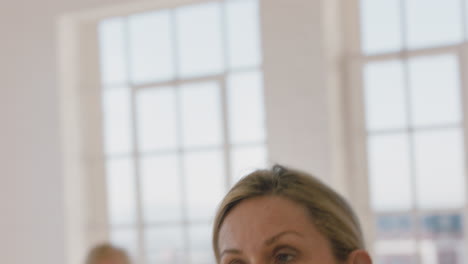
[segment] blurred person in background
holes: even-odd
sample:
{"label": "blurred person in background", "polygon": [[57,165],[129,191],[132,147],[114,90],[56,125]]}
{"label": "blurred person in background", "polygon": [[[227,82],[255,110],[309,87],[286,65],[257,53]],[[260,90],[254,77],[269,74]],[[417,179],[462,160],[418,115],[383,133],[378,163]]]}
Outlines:
{"label": "blurred person in background", "polygon": [[89,253],[86,260],[86,264],[131,264],[130,258],[126,252],[122,249],[114,246],[110,244],[104,243],[106,244],[101,244],[94,247]]}

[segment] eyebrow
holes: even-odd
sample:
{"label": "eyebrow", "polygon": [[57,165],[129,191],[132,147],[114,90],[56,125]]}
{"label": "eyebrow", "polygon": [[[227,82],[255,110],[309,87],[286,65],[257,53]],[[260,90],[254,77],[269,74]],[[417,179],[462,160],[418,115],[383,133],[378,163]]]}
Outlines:
{"label": "eyebrow", "polygon": [[301,237],[303,237],[303,235],[298,232],[290,230],[286,231],[281,232],[266,240],[265,240],[264,244],[267,246],[271,245],[272,244],[278,240],[281,237],[288,234],[292,234]]}
{"label": "eyebrow", "polygon": [[[300,237],[304,237],[299,232],[288,230],[289,231],[285,231],[281,232],[266,240],[265,239],[264,245],[268,246],[272,244],[278,240],[280,238],[285,235],[292,234]],[[242,251],[237,249],[226,249],[225,251],[224,249],[220,255],[220,257],[228,253],[233,254],[242,254]]]}
{"label": "eyebrow", "polygon": [[227,249],[223,251],[220,255],[220,257],[221,257],[227,253],[234,254],[242,254],[242,251],[241,251],[237,249]]}

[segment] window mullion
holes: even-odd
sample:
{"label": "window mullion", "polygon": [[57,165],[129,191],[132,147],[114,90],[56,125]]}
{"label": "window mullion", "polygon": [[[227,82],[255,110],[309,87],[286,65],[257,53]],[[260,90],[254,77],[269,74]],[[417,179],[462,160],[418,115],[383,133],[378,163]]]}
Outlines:
{"label": "window mullion", "polygon": [[[187,194],[187,190],[185,185],[186,179],[184,160],[185,150],[183,144],[183,136],[182,132],[183,128],[182,116],[181,93],[180,87],[182,84],[183,80],[181,80],[179,75],[180,69],[178,48],[174,48],[172,55],[174,71],[176,77],[173,83],[175,91],[175,105],[176,113],[177,149],[178,175],[180,184],[181,206],[181,226],[183,238],[183,248],[181,249],[183,253],[183,260],[185,263],[189,263],[188,257],[190,252],[189,233],[188,205]],[[171,41],[173,46],[177,47],[178,40],[177,33],[178,28],[176,15],[177,9],[172,9],[170,12]]]}
{"label": "window mullion", "polygon": [[462,44],[455,44],[451,45],[447,45],[434,47],[415,49],[411,50],[405,49],[398,51],[378,54],[362,55],[357,56],[357,58],[362,60],[367,63],[373,62],[394,60],[403,59],[401,58],[408,59],[413,57],[426,56],[434,56],[448,53],[452,53],[457,52],[461,45]]}
{"label": "window mullion", "polygon": [[220,5],[221,7],[221,18],[220,20],[222,31],[223,59],[224,73],[220,80],[221,94],[222,119],[223,135],[223,147],[225,171],[225,185],[226,191],[230,188],[232,179],[231,170],[232,172],[231,155],[232,151],[231,150],[230,138],[229,121],[228,89],[229,70],[228,72],[229,64],[229,55],[228,53],[229,49],[228,26],[227,17],[228,15],[226,6],[226,2],[223,1]]}
{"label": "window mullion", "polygon": [[146,263],[145,240],[145,234],[142,198],[141,181],[141,175],[140,166],[141,158],[138,143],[137,104],[137,91],[132,84],[131,79],[131,71],[130,67],[131,63],[130,45],[130,37],[129,39],[130,32],[128,18],[126,16],[124,25],[125,43],[125,58],[127,67],[126,72],[127,75],[128,89],[130,89],[130,111],[131,119],[132,145],[132,158],[134,169],[135,189],[136,215],[137,247],[137,263],[143,264]]}
{"label": "window mullion", "polygon": [[416,244],[415,255],[416,259],[416,263],[422,264],[422,260],[420,251],[421,229],[419,224],[420,214],[417,204],[418,191],[417,184],[417,174],[415,162],[416,159],[415,154],[415,150],[414,139],[415,135],[411,128],[412,124],[411,105],[412,105],[411,90],[409,78],[410,74],[409,70],[408,53],[407,46],[408,48],[408,36],[407,11],[405,3],[405,0],[400,0],[399,2],[401,15],[400,18],[400,25],[402,41],[402,49],[401,56],[403,67],[403,76],[405,95],[407,134],[408,139],[409,161],[411,193],[412,204],[411,205],[412,210],[411,211],[413,222],[413,234]]}
{"label": "window mullion", "polygon": [[459,71],[461,95],[462,115],[462,124],[464,143],[463,147],[465,155],[464,159],[465,177],[465,205],[463,209],[463,215],[464,239],[464,252],[468,252],[468,154],[467,156],[468,150],[468,94],[468,75],[465,73],[468,73],[468,43],[464,43],[466,44],[462,45],[459,54]]}

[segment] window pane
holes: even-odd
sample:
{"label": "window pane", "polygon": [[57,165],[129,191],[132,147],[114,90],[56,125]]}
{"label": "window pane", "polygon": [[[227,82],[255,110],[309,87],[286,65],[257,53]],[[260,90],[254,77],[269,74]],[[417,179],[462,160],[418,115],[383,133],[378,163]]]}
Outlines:
{"label": "window pane", "polygon": [[370,183],[371,203],[375,211],[395,211],[408,210],[412,207],[411,196],[409,153],[408,140],[406,135],[402,134],[371,136],[368,142],[369,167]]}
{"label": "window pane", "polygon": [[173,53],[171,38],[170,17],[169,11],[159,11],[155,12],[145,13],[129,16],[129,38],[131,79],[134,84],[141,84],[141,83],[158,81],[170,79],[174,77]]}
{"label": "window pane", "polygon": [[361,20],[362,42],[362,46],[363,52],[367,54],[388,52],[400,50],[402,48],[402,44],[400,4],[401,0],[361,0]]}
{"label": "window pane", "polygon": [[464,41],[467,41],[468,39],[468,15],[465,14],[468,14],[468,0],[461,0],[464,1],[463,6],[465,7],[464,14],[464,16],[463,14],[465,20],[464,21],[465,25],[464,29],[465,27],[465,37]]}
{"label": "window pane", "polygon": [[232,184],[236,183],[239,179],[254,171],[258,169],[264,169],[267,164],[266,149],[264,145],[259,145],[261,146],[234,147],[232,151]]}
{"label": "window pane", "polygon": [[223,58],[221,27],[221,9],[219,3],[210,3],[208,4],[196,5],[180,8],[176,10],[177,31],[177,45],[179,52],[179,77],[190,77],[203,75],[220,73],[223,69]]}
{"label": "window pane", "polygon": [[418,264],[418,245],[416,240],[408,239],[399,239],[397,240],[382,240],[376,241],[375,246],[375,252],[377,263],[390,264]]}
{"label": "window pane", "polygon": [[112,159],[108,160],[106,165],[107,175],[107,194],[110,223],[114,225],[127,224],[135,223],[136,210],[135,212],[136,204],[135,183],[134,181],[135,177],[134,172],[133,161],[129,158],[119,158],[117,159]]}
{"label": "window pane", "polygon": [[171,87],[166,87],[162,88],[156,88],[139,90],[137,94],[137,106],[138,128],[139,135],[138,139],[139,145],[139,151],[146,152],[161,150],[175,150],[177,146],[177,129],[176,122],[177,118],[176,113],[176,100],[175,89]]}
{"label": "window pane", "polygon": [[364,71],[365,93],[367,130],[401,129],[406,127],[407,123],[406,117],[405,94],[403,66],[401,61],[390,61],[367,64]]}
{"label": "window pane", "polygon": [[239,143],[260,142],[265,140],[265,122],[263,97],[263,82],[262,75],[258,72],[249,72],[247,73],[243,73],[233,74],[229,76],[228,81],[229,119],[230,123],[231,143]]}
{"label": "window pane", "polygon": [[218,84],[213,82],[186,85],[182,86],[180,90],[181,97],[182,121],[183,145],[186,147],[203,147],[215,145],[220,145],[222,141],[222,131],[220,98],[220,93]]}
{"label": "window pane", "polygon": [[126,250],[132,259],[135,260],[138,255],[138,251],[137,232],[135,228],[115,228],[110,230],[110,239],[113,245],[120,247]]}
{"label": "window pane", "polygon": [[130,91],[126,88],[113,88],[104,90],[103,95],[104,134],[105,150],[105,154],[117,154],[130,153],[132,149],[131,117],[130,110]]}
{"label": "window pane", "polygon": [[419,48],[431,46],[444,45],[457,43],[461,41],[463,33],[462,28],[462,23],[461,0],[408,0],[403,2],[406,4],[407,19],[408,45],[411,48]]}
{"label": "window pane", "polygon": [[188,206],[188,216],[190,220],[210,220],[214,215],[216,207],[224,194],[225,184],[225,178],[223,157],[223,153],[221,150],[218,151],[193,152],[185,154],[184,158],[185,174],[186,179],[185,184]]}
{"label": "window pane", "polygon": [[437,240],[423,239],[419,242],[420,246],[421,257],[422,263],[431,263],[444,264],[448,263],[452,264],[460,264],[465,263],[462,257],[465,253],[463,249],[464,245],[462,241],[455,241],[448,239],[443,239],[439,241]]}
{"label": "window pane", "polygon": [[126,59],[125,48],[124,20],[121,18],[104,19],[99,25],[99,36],[100,58],[101,81],[104,86],[113,85],[125,85],[127,80],[126,72],[127,73],[125,57]]}
{"label": "window pane", "polygon": [[456,213],[442,213],[444,212],[436,213],[426,214],[421,217],[422,232],[425,237],[430,237],[445,236],[445,238],[458,238],[463,235],[463,220],[462,211]]}
{"label": "window pane", "polygon": [[441,125],[460,122],[461,118],[458,64],[455,57],[450,55],[445,56],[425,57],[414,59],[409,61],[411,98],[412,104],[412,113],[413,121],[415,126],[433,125]]}
{"label": "window pane", "polygon": [[460,129],[447,129],[449,130],[418,132],[415,135],[415,162],[417,177],[417,188],[418,206],[423,209],[433,209],[462,208],[465,204],[465,194],[464,167],[463,141]]}
{"label": "window pane", "polygon": [[148,263],[151,264],[186,264],[185,258],[183,252],[184,248],[183,233],[181,226],[165,226],[163,227],[149,227],[145,233],[146,239],[146,248]]}
{"label": "window pane", "polygon": [[414,226],[413,224],[414,220],[412,214],[408,212],[396,212],[394,213],[380,213],[376,215],[377,225],[377,235],[379,239],[401,239],[403,238],[408,239],[414,236]]}
{"label": "window pane", "polygon": [[261,59],[260,48],[259,17],[258,0],[230,0],[226,2],[226,11],[228,42],[228,47],[229,65],[231,68],[255,66],[259,64]]}
{"label": "window pane", "polygon": [[181,195],[182,183],[180,182],[179,167],[177,160],[177,156],[175,155],[157,156],[148,156],[143,158],[141,162],[141,182],[142,198],[145,222],[166,221],[181,221],[182,208],[181,207]]}
{"label": "window pane", "polygon": [[447,263],[453,263],[457,264],[466,263],[463,259],[465,252],[465,247],[463,235],[463,222],[462,211],[458,212],[443,212],[427,214],[421,216],[422,232],[422,236],[425,238],[429,238],[422,241],[421,249],[423,258],[426,263],[431,260],[438,260],[438,263],[442,264]]}
{"label": "window pane", "polygon": [[191,264],[209,264],[216,263],[214,256],[212,252],[211,242],[212,232],[212,225],[193,225],[189,227],[190,249],[190,253],[189,255]]}

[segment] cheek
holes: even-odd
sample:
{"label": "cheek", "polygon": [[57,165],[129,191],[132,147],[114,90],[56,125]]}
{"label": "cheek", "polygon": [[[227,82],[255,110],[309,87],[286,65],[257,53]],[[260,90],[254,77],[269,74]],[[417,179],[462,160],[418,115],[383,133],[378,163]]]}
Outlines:
{"label": "cheek", "polygon": [[309,250],[304,254],[304,258],[301,259],[300,263],[303,264],[338,264],[338,263],[332,255],[327,253],[328,252],[313,250]]}

